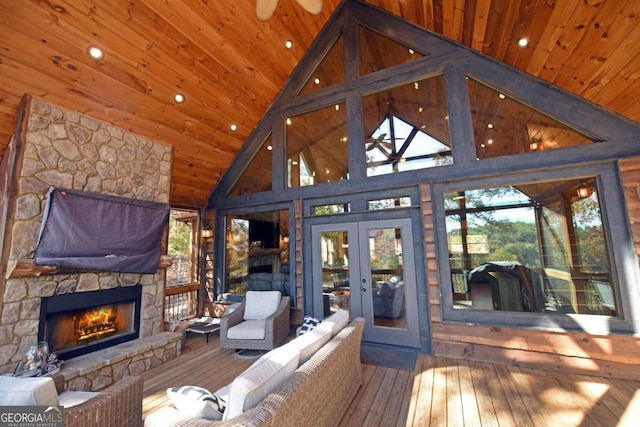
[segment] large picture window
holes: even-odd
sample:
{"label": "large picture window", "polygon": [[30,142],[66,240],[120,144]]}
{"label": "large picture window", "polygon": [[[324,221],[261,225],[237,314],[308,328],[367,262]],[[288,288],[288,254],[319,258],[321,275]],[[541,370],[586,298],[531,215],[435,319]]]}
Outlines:
{"label": "large picture window", "polygon": [[226,220],[226,243],[224,293],[244,294],[249,290],[263,291],[268,290],[278,290],[284,295],[289,295],[289,210],[276,210],[270,211],[236,215],[227,215]]}
{"label": "large picture window", "polygon": [[603,218],[597,177],[469,189],[444,193],[447,242],[452,280],[453,308],[457,310],[469,309],[520,312],[604,315],[619,317],[618,292],[609,257],[609,244],[603,225]]}

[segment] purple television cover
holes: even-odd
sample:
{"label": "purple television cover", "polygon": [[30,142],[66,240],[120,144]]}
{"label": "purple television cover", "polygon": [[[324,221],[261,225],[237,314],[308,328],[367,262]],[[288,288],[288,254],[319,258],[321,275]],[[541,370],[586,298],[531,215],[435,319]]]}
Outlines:
{"label": "purple television cover", "polygon": [[36,265],[49,265],[74,269],[134,273],[156,273],[160,260],[161,241],[169,215],[169,205],[164,203],[145,201],[84,191],[51,187],[49,192],[34,258]]}

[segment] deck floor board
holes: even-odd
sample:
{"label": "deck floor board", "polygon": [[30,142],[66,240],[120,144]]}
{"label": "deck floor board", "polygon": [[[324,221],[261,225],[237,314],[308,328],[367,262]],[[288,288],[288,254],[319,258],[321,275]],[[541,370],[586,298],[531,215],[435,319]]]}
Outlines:
{"label": "deck floor board", "polygon": [[[494,427],[530,425],[548,427],[637,426],[640,412],[640,382],[613,378],[572,374],[568,373],[453,359],[419,354],[414,372],[363,364],[363,386],[359,389],[340,423],[342,427],[361,426],[435,426]],[[229,383],[254,361],[236,356],[233,350],[220,349],[217,334],[212,334],[208,343],[199,335],[189,334],[180,357],[144,373],[143,417],[153,410],[170,404],[166,394],[166,388],[184,385],[197,385],[213,391]]]}

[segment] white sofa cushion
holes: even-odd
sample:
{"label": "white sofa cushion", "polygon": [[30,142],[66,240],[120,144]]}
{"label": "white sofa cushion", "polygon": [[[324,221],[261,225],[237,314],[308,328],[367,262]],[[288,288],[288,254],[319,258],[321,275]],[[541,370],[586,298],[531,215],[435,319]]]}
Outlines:
{"label": "white sofa cushion", "polygon": [[264,320],[276,311],[280,302],[281,294],[279,291],[247,291],[245,298],[245,306],[243,316],[243,320]]}
{"label": "white sofa cushion", "polygon": [[325,344],[332,338],[332,331],[329,329],[313,329],[313,330],[297,337],[293,340],[283,346],[284,347],[288,347],[300,352],[300,357],[299,364],[301,365],[305,363]]}
{"label": "white sofa cushion", "polygon": [[275,349],[265,354],[241,374],[234,379],[230,386],[227,403],[227,407],[224,413],[223,420],[235,417],[256,406],[272,392],[281,386],[297,368],[300,356],[299,352],[283,346]]}
{"label": "white sofa cushion", "polygon": [[98,396],[100,392],[78,391],[63,391],[59,396],[59,401],[61,405],[65,408],[69,408],[78,405],[87,401],[94,397]]}
{"label": "white sofa cushion", "polygon": [[0,406],[59,406],[60,404],[54,382],[53,378],[44,376],[23,378],[8,376],[0,376],[0,390],[3,390],[0,394]]}
{"label": "white sofa cushion", "polygon": [[227,339],[252,339],[261,340],[265,338],[266,320],[245,320],[227,330]]}
{"label": "white sofa cushion", "polygon": [[349,311],[342,309],[340,309],[334,313],[330,316],[324,319],[314,330],[330,330],[333,337],[348,324],[349,320]]}

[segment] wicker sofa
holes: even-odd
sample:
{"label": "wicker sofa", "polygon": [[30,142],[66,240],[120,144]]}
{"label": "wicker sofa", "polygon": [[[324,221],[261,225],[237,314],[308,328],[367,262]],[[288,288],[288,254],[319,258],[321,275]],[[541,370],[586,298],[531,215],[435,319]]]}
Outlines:
{"label": "wicker sofa", "polygon": [[[142,425],[142,412],[143,382],[141,377],[135,376],[126,376],[116,383],[98,392],[66,391],[60,391],[60,382],[51,377],[41,377],[30,379],[2,376],[0,380],[0,385],[3,395],[0,401],[0,405],[19,406],[56,406],[60,405],[64,406],[64,427],[137,427]],[[69,407],[66,405],[87,399],[87,400]]]}
{"label": "wicker sofa", "polygon": [[301,426],[330,427],[337,425],[347,410],[362,382],[362,368],[360,358],[360,346],[364,328],[364,318],[355,318],[350,322],[314,353],[291,374],[282,385],[270,394],[255,407],[235,417],[222,421],[215,421],[185,416],[173,407],[164,407],[148,415],[145,421],[145,427],[175,427],[252,426],[297,427]]}

